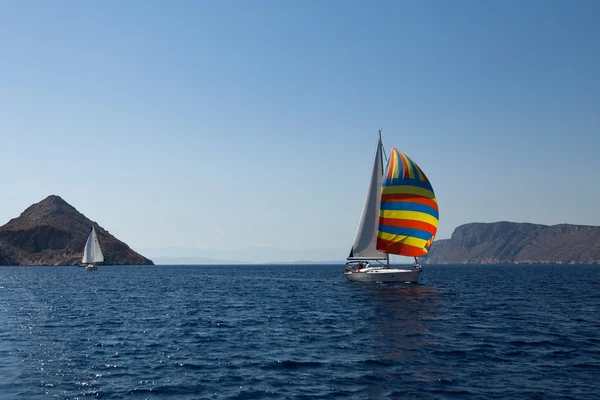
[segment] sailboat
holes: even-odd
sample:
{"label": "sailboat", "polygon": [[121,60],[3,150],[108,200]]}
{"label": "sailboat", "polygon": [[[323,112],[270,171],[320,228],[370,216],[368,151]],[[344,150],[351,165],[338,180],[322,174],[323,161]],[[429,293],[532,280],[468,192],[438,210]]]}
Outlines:
{"label": "sailboat", "polygon": [[104,257],[93,225],[86,242],[83,255],[82,262],[85,266],[85,270],[97,270],[97,263],[100,263],[104,261]]}
{"label": "sailboat", "polygon": [[[395,148],[391,149],[385,173],[383,169],[383,147],[380,130],[379,138],[366,196],[352,247],[346,263],[345,276],[353,281],[396,282],[417,283],[422,269],[417,258],[426,256],[434,240],[438,225],[439,217],[438,206],[432,186],[421,168],[406,155]],[[403,267],[392,267],[389,260],[390,254],[403,256],[414,257],[415,263],[411,266]]]}

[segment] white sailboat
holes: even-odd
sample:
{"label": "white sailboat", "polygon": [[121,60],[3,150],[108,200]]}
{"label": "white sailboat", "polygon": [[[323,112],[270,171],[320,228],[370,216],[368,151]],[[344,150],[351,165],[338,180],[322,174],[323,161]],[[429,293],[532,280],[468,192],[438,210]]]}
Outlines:
{"label": "white sailboat", "polygon": [[92,228],[87,239],[84,249],[83,257],[82,262],[85,266],[85,270],[97,270],[97,263],[100,263],[104,261],[104,257],[93,225]]}
{"label": "white sailboat", "polygon": [[[438,207],[432,187],[422,170],[407,156],[392,147],[385,174],[383,168],[383,148],[380,130],[375,158],[365,200],[352,247],[346,263],[345,276],[353,281],[398,282],[417,283],[422,269],[417,257],[426,256],[434,239],[438,223]],[[410,267],[391,267],[389,261],[390,254],[414,257],[416,262]]]}

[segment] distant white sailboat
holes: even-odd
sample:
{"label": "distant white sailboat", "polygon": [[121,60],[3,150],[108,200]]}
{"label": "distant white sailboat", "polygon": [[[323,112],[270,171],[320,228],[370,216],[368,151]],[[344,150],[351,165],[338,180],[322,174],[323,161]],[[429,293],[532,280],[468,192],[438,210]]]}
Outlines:
{"label": "distant white sailboat", "polygon": [[104,257],[93,225],[84,248],[84,252],[82,262],[85,266],[85,270],[97,270],[97,263],[100,263],[104,261]]}
{"label": "distant white sailboat", "polygon": [[[418,283],[421,267],[417,258],[426,256],[433,242],[437,229],[439,216],[437,202],[431,184],[419,166],[403,153],[392,147],[386,170],[383,167],[383,147],[380,133],[367,192],[355,237],[347,262],[345,276],[353,281],[397,282]],[[389,254],[414,257],[416,262],[411,268],[396,268],[389,265]]]}

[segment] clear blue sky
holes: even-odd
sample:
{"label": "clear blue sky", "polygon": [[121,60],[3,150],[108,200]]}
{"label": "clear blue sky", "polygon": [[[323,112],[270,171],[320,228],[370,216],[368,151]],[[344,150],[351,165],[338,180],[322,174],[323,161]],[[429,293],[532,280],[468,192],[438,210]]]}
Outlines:
{"label": "clear blue sky", "polygon": [[439,238],[448,238],[455,227],[466,222],[523,221],[548,224],[565,223],[600,225],[600,2],[594,1],[197,1],[6,1],[0,2],[0,147],[1,192],[0,225],[51,193],[58,195],[137,250],[183,247],[224,250],[258,247],[289,249],[331,249],[343,259],[351,244],[365,193],[378,130],[382,128],[385,147],[396,146],[419,164],[434,185],[440,208]]}

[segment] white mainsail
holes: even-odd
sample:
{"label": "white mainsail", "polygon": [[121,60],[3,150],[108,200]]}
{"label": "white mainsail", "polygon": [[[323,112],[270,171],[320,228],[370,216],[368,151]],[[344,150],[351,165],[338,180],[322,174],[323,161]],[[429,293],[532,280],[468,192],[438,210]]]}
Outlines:
{"label": "white mainsail", "polygon": [[100,247],[99,242],[94,228],[93,226],[88,238],[84,250],[82,261],[83,264],[93,264],[105,261],[104,260],[104,257]]}
{"label": "white mainsail", "polygon": [[348,260],[356,259],[381,260],[387,259],[387,254],[380,252],[376,249],[378,224],[379,223],[381,186],[383,173],[382,142],[380,135],[379,139],[371,176],[369,183],[358,226]]}

